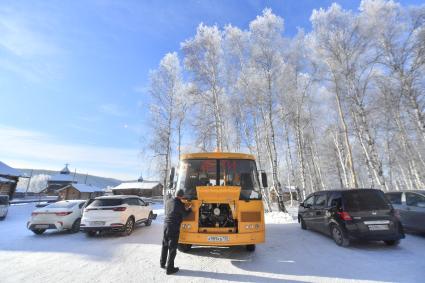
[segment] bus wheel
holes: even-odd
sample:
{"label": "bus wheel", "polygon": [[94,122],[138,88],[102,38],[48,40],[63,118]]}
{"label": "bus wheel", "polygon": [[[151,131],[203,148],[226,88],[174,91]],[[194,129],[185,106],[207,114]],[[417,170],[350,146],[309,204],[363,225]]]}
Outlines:
{"label": "bus wheel", "polygon": [[256,247],[255,244],[251,244],[253,245],[246,245],[246,250],[250,252],[256,251],[255,250]]}
{"label": "bus wheel", "polygon": [[178,250],[182,252],[189,252],[191,249],[192,245],[190,244],[178,244]]}

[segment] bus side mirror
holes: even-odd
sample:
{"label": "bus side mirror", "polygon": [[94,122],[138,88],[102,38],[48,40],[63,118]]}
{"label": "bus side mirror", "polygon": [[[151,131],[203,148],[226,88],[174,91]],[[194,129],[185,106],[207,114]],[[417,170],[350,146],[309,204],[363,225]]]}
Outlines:
{"label": "bus side mirror", "polygon": [[261,175],[262,185],[264,188],[268,187],[267,176],[268,175],[264,172],[262,172]]}
{"label": "bus side mirror", "polygon": [[175,172],[175,168],[173,167],[172,166],[169,178],[169,187],[170,189],[173,188],[173,184]]}

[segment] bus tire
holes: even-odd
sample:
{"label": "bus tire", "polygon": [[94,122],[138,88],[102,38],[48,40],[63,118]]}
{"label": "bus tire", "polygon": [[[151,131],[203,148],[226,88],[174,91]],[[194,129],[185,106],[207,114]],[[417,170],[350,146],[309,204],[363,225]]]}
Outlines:
{"label": "bus tire", "polygon": [[254,252],[256,248],[256,245],[254,244],[249,244],[251,245],[246,245],[246,250],[250,252]]}
{"label": "bus tire", "polygon": [[178,250],[185,253],[190,251],[192,246],[191,244],[178,244]]}

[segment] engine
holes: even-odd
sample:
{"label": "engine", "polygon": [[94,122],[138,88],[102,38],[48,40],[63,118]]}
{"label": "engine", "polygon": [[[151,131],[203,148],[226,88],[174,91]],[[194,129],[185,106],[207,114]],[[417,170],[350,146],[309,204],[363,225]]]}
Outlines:
{"label": "engine", "polygon": [[220,204],[206,203],[202,203],[199,210],[199,227],[236,227],[235,222],[233,218],[231,209],[229,204]]}

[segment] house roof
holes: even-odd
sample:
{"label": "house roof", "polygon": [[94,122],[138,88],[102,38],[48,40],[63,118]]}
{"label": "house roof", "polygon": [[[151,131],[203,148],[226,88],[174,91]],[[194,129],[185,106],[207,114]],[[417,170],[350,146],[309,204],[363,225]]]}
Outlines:
{"label": "house roof", "polygon": [[65,187],[59,190],[60,191],[66,189],[70,187],[73,187],[79,191],[85,193],[89,193],[100,192],[104,191],[104,190],[98,187],[85,184],[75,183],[77,184],[72,184]]}
{"label": "house roof", "polygon": [[68,174],[63,174],[59,173],[59,174],[54,175],[47,181],[52,182],[58,181],[63,182],[72,182],[74,177]]}
{"label": "house roof", "polygon": [[0,183],[13,183],[16,181],[11,180],[1,177],[0,178]]}
{"label": "house roof", "polygon": [[123,183],[111,189],[114,190],[131,189],[150,190],[161,184],[158,182],[149,182],[146,181],[142,182],[129,182]]}
{"label": "house roof", "polygon": [[19,171],[11,167],[0,161],[0,176],[2,176],[7,177],[5,176],[14,177],[19,177],[23,176],[22,172]]}

